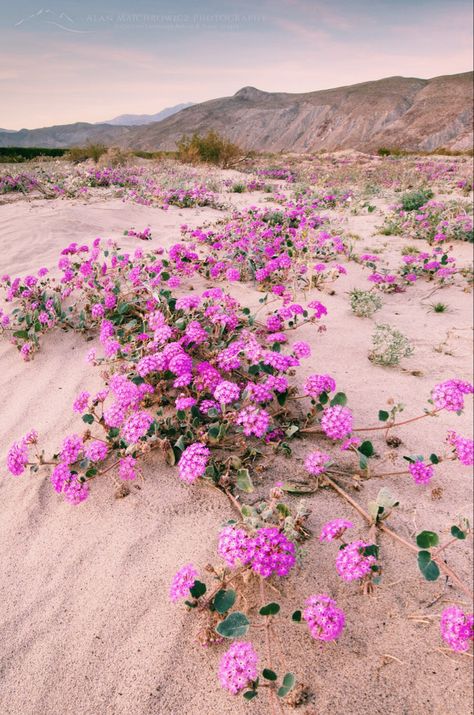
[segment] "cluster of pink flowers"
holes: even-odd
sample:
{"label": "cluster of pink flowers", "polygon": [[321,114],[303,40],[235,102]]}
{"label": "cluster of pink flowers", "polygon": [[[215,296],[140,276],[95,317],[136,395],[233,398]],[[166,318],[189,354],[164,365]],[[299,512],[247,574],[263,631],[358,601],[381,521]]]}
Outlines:
{"label": "cluster of pink flowers", "polygon": [[408,469],[416,484],[424,484],[429,483],[434,474],[434,470],[432,464],[425,464],[422,459],[409,463]]}
{"label": "cluster of pink flowers", "polygon": [[370,545],[361,540],[357,540],[344,546],[340,549],[336,558],[336,568],[341,578],[346,581],[350,581],[364,578],[372,572],[377,560],[374,555],[366,555],[364,552]]}
{"label": "cluster of pink flowers", "polygon": [[443,612],[441,616],[440,627],[442,637],[449,647],[458,652],[466,652],[469,648],[470,642],[474,640],[474,614],[465,614],[461,609],[456,606],[448,606]]}
{"label": "cluster of pink flowers", "polygon": [[466,466],[472,466],[474,463],[474,440],[460,436],[455,431],[450,431],[447,436],[447,442],[453,446],[457,459]]}
{"label": "cluster of pink flowers", "polygon": [[328,393],[334,391],[336,388],[336,384],[333,378],[329,375],[322,375],[314,374],[309,376],[305,382],[303,389],[305,394],[314,399],[316,399],[324,392]]}
{"label": "cluster of pink flowers", "polygon": [[192,564],[189,564],[182,567],[174,576],[170,589],[170,599],[175,602],[181,599],[189,597],[189,589],[193,587],[198,575],[198,573]]}
{"label": "cluster of pink flowers", "polygon": [[307,623],[312,637],[318,640],[327,641],[335,640],[341,635],[345,622],[345,616],[343,611],[337,607],[335,601],[325,594],[311,595],[306,602],[306,607],[303,612],[303,617]]}
{"label": "cluster of pink flowers", "polygon": [[250,536],[243,530],[231,525],[224,528],[219,535],[218,552],[229,567],[235,567],[238,562],[245,564],[249,563],[254,571],[265,578],[275,574],[279,576],[287,576],[291,569],[296,564],[296,549],[294,544],[276,527],[265,527],[258,529],[254,536]]}
{"label": "cluster of pink flowers", "polygon": [[307,456],[305,460],[305,468],[308,473],[312,475],[316,476],[324,472],[330,462],[331,459],[329,454],[319,451],[314,451]]}
{"label": "cluster of pink flowers", "polygon": [[321,421],[321,427],[327,436],[334,440],[341,439],[348,436],[352,432],[353,426],[353,416],[351,411],[349,408],[339,405],[335,405],[335,406],[324,409]]}
{"label": "cluster of pink flowers", "polygon": [[125,440],[130,444],[135,444],[144,436],[145,436],[149,428],[153,421],[153,417],[147,412],[143,410],[133,412],[129,418],[125,422],[122,427],[122,434]]}
{"label": "cluster of pink flowers", "polygon": [[226,380],[221,380],[217,385],[214,391],[213,396],[219,403],[224,405],[228,405],[238,400],[240,396],[240,390],[238,386],[234,383]]}
{"label": "cluster of pink flowers", "polygon": [[20,476],[24,471],[29,462],[28,443],[27,439],[24,436],[20,441],[13,443],[8,452],[7,457],[7,467],[12,475],[16,476]]}
{"label": "cluster of pink flowers", "polygon": [[236,419],[236,424],[241,425],[244,433],[247,437],[253,435],[260,438],[264,436],[268,429],[270,424],[270,417],[267,411],[256,407],[252,405],[249,405],[238,412]]}
{"label": "cluster of pink flowers", "polygon": [[348,528],[353,528],[354,524],[347,520],[340,518],[329,521],[322,528],[319,538],[321,542],[325,541],[329,542],[341,538],[342,536]]}
{"label": "cluster of pink flowers", "polygon": [[474,393],[474,387],[468,382],[456,379],[451,379],[438,384],[432,389],[432,399],[434,404],[437,409],[445,409],[449,411],[459,412],[463,410],[464,406],[464,395]]}
{"label": "cluster of pink flowers", "polygon": [[210,454],[210,450],[202,443],[196,442],[185,449],[182,454],[178,464],[179,472],[179,477],[185,482],[192,483],[200,477],[204,476]]}
{"label": "cluster of pink flowers", "polygon": [[220,531],[217,550],[219,555],[226,563],[229,567],[234,568],[238,561],[245,565],[249,561],[252,555],[251,540],[245,531],[234,526],[230,525]]}
{"label": "cluster of pink flowers", "polygon": [[258,656],[250,642],[240,641],[235,641],[222,657],[219,670],[219,678],[221,686],[233,694],[237,694],[258,678]]}

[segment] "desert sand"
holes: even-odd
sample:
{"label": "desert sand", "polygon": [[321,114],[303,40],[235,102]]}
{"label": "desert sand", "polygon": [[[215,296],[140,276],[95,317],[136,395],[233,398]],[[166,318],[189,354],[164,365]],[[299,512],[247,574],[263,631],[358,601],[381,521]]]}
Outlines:
{"label": "desert sand", "polygon": [[[148,457],[143,480],[134,485],[128,498],[115,499],[112,479],[98,480],[91,498],[76,508],[67,504],[52,489],[46,473],[12,477],[4,466],[8,446],[31,428],[36,428],[47,451],[54,451],[64,434],[81,428],[71,406],[78,391],[99,387],[98,371],[84,362],[90,344],[78,334],[56,332],[46,337],[41,351],[32,362],[23,363],[14,347],[4,340],[0,344],[1,423],[0,612],[0,712],[5,715],[208,715],[270,712],[263,698],[248,703],[221,690],[216,677],[222,647],[204,648],[195,642],[197,623],[182,606],[169,603],[169,584],[178,567],[191,562],[201,569],[213,559],[219,526],[234,515],[225,497],[201,485],[185,486],[159,457]],[[471,658],[442,651],[438,617],[445,604],[467,604],[466,597],[442,578],[433,584],[422,580],[413,555],[382,535],[380,541],[384,578],[373,596],[362,596],[356,584],[343,584],[335,570],[333,545],[321,545],[316,537],[306,544],[305,567],[291,585],[281,583],[284,596],[297,586],[299,596],[328,591],[346,612],[346,627],[338,642],[321,645],[311,640],[304,627],[293,625],[283,644],[285,658],[313,695],[297,712],[320,714],[468,715],[473,711],[470,694]],[[353,316],[346,293],[354,287],[367,288],[366,271],[350,262],[347,273],[332,286],[333,294],[313,292],[329,309],[324,334],[307,324],[296,338],[312,343],[313,356],[298,373],[299,381],[312,372],[329,372],[347,394],[359,424],[372,425],[390,397],[405,404],[405,416],[420,414],[435,383],[454,377],[471,380],[472,294],[455,285],[441,289],[430,299],[431,286],[421,281],[403,294],[387,296],[375,319],[399,327],[415,345],[415,353],[398,368],[375,367],[367,357],[375,321]],[[54,271],[59,251],[68,242],[91,243],[95,237],[114,238],[123,246],[134,249],[140,241],[123,235],[124,228],[151,226],[154,245],[168,246],[180,239],[180,224],[197,226],[220,217],[220,212],[207,208],[161,210],[112,198],[91,200],[23,198],[0,206],[1,271],[18,276],[45,266]],[[422,529],[436,530],[446,537],[455,518],[472,514],[472,478],[467,467],[441,463],[431,484],[420,488],[407,475],[382,481],[401,502],[390,521],[392,527],[410,541]],[[472,411],[470,404],[461,417],[449,413],[395,430],[403,442],[397,454],[429,454],[441,445],[449,428],[467,436],[471,433]],[[383,260],[399,254],[405,239],[375,233],[388,202],[380,198],[373,214],[340,216],[348,230],[360,235],[360,248],[381,248]],[[307,525],[316,533],[329,518],[344,517],[355,521],[354,538],[368,536],[364,521],[334,493],[324,488],[306,499],[312,512]],[[257,490],[289,476],[302,476],[302,459],[315,440],[310,436],[305,443],[296,440],[292,459],[274,458],[256,481]],[[472,547],[465,541],[447,554],[448,562],[466,583],[470,580]],[[244,304],[255,308],[261,295],[252,285],[234,284],[228,289]],[[365,506],[383,484],[374,478],[352,495]],[[225,196],[237,205],[264,204],[264,194]],[[388,447],[378,435],[374,440],[382,471],[389,471]],[[460,264],[470,262],[471,246],[459,243],[454,250]],[[436,298],[449,304],[451,311],[439,315],[428,310],[429,302]],[[334,453],[341,464],[346,456]]]}

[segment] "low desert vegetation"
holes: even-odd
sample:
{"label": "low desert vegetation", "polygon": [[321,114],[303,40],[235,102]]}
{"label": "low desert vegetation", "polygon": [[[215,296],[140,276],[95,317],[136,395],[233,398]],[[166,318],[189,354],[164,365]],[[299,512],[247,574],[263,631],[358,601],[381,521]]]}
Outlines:
{"label": "low desert vegetation", "polygon": [[193,164],[201,162],[215,165],[223,168],[227,168],[236,164],[248,155],[244,150],[221,135],[214,131],[210,131],[206,135],[202,136],[198,134],[188,137],[184,136],[177,143],[177,157],[180,161]]}

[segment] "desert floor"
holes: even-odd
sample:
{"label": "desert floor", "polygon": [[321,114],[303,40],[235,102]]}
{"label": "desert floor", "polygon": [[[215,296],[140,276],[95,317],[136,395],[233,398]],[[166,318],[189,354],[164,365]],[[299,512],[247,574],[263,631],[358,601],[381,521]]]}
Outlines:
{"label": "desert floor", "polygon": [[[46,337],[42,349],[33,361],[24,363],[8,340],[0,342],[0,378],[2,401],[0,493],[1,593],[0,713],[10,715],[210,715],[271,712],[262,698],[248,703],[221,690],[215,677],[223,647],[203,648],[194,642],[196,624],[185,608],[169,603],[169,583],[179,566],[191,562],[203,569],[214,557],[218,527],[234,514],[223,496],[200,485],[184,485],[159,458],[147,459],[143,482],[133,486],[128,498],[114,500],[114,485],[108,480],[97,481],[92,497],[78,507],[69,506],[53,491],[46,474],[10,476],[4,465],[8,446],[32,427],[37,429],[47,450],[54,451],[64,435],[81,427],[70,406],[79,391],[99,387],[100,379],[84,358],[91,345],[75,334],[57,332]],[[466,598],[443,578],[431,584],[421,578],[414,555],[381,535],[383,580],[373,596],[364,596],[355,584],[342,583],[334,568],[335,546],[309,540],[302,573],[281,591],[300,600],[312,593],[329,592],[346,612],[346,628],[338,642],[320,645],[310,639],[304,627],[294,627],[282,640],[287,662],[311,691],[310,700],[296,711],[308,714],[468,715],[471,711],[471,658],[444,651],[439,634],[439,615],[445,604],[467,604]],[[314,353],[298,373],[300,381],[313,372],[329,372],[348,396],[359,424],[374,424],[390,398],[405,405],[404,417],[420,414],[434,384],[453,377],[471,380],[472,294],[460,284],[444,287],[431,297],[431,285],[421,280],[404,293],[384,296],[384,304],[373,320],[356,318],[349,308],[348,291],[355,287],[367,288],[367,271],[353,261],[328,292],[310,294],[328,306],[327,331],[319,334],[312,324],[303,327],[297,339],[310,341]],[[90,243],[98,236],[112,239],[129,248],[149,246],[123,234],[125,228],[151,226],[154,245],[168,246],[180,239],[179,225],[197,226],[220,217],[220,212],[211,208],[160,209],[95,195],[94,200],[25,198],[0,204],[1,271],[20,276],[44,266],[54,270],[60,249],[68,242]],[[469,469],[457,463],[440,464],[430,485],[420,488],[407,476],[387,478],[383,482],[401,502],[389,523],[408,540],[425,528],[447,535],[456,518],[472,514],[472,477]],[[396,430],[402,441],[398,454],[429,454],[441,446],[449,428],[467,436],[472,432],[472,405],[459,417],[449,412]],[[375,199],[376,212],[339,215],[347,230],[359,235],[358,249],[380,250],[382,259],[393,263],[407,239],[377,233],[390,198]],[[392,324],[410,337],[416,352],[398,368],[376,367],[367,358],[375,322]],[[329,518],[344,517],[355,521],[354,538],[367,536],[367,527],[356,513],[332,491],[324,489],[308,496],[309,525],[316,535]],[[274,459],[255,481],[259,488],[302,473],[303,455],[317,444],[310,436],[305,443],[296,440],[292,460]],[[447,553],[448,562],[466,582],[470,582],[471,550],[468,540]],[[226,286],[245,306],[256,307],[261,294],[251,284]],[[225,195],[236,206],[269,205],[263,193]],[[352,495],[364,506],[382,487],[381,479],[371,479]],[[390,448],[376,435],[376,470],[390,471]],[[454,250],[460,264],[469,264],[472,246],[460,242]],[[428,309],[433,299],[448,303],[450,311],[439,315]]]}

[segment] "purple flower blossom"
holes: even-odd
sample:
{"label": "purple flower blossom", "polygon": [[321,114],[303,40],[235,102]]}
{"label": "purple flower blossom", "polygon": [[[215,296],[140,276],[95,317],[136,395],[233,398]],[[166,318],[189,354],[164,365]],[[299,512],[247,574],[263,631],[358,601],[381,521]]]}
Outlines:
{"label": "purple flower blossom", "polygon": [[258,672],[257,666],[258,662],[258,657],[251,643],[242,641],[235,641],[222,657],[219,670],[219,679],[222,686],[224,688],[234,695],[239,693],[253,681],[257,680]]}
{"label": "purple flower blossom", "polygon": [[182,454],[178,464],[179,472],[179,477],[185,482],[192,483],[204,475],[207,467],[207,463],[210,455],[210,451],[203,443],[196,442],[186,448]]}
{"label": "purple flower blossom", "polygon": [[341,578],[346,581],[350,581],[363,578],[372,572],[372,567],[376,564],[377,560],[374,555],[365,555],[364,551],[369,545],[361,540],[357,540],[346,545],[339,550],[336,560],[336,568]]}
{"label": "purple flower blossom", "polygon": [[170,589],[170,597],[171,601],[175,602],[179,600],[190,596],[189,589],[193,587],[198,575],[197,571],[191,563],[182,567],[175,575],[172,581]]}
{"label": "purple flower blossom", "polygon": [[341,635],[345,622],[345,616],[342,610],[337,607],[335,601],[325,594],[311,595],[306,602],[306,607],[303,612],[303,617],[307,623],[312,637],[318,640],[327,641],[335,640]]}
{"label": "purple flower blossom", "polygon": [[340,518],[329,521],[322,528],[321,533],[319,538],[320,542],[325,541],[330,542],[339,539],[345,532],[349,528],[353,528],[353,523],[347,520]]}
{"label": "purple flower blossom", "polygon": [[323,412],[321,420],[321,426],[326,435],[332,439],[342,439],[347,436],[352,432],[353,424],[353,418],[351,410],[349,408],[339,405],[334,405],[336,406],[326,408]]}
{"label": "purple flower blossom", "polygon": [[307,456],[305,462],[305,468],[308,473],[312,475],[316,476],[324,472],[327,466],[331,459],[329,454],[319,451],[314,451]]}
{"label": "purple flower blossom", "polygon": [[442,612],[440,624],[441,635],[443,639],[452,650],[459,652],[466,652],[469,648],[469,644],[474,638],[474,615],[464,613],[461,609],[456,606],[449,606]]}

